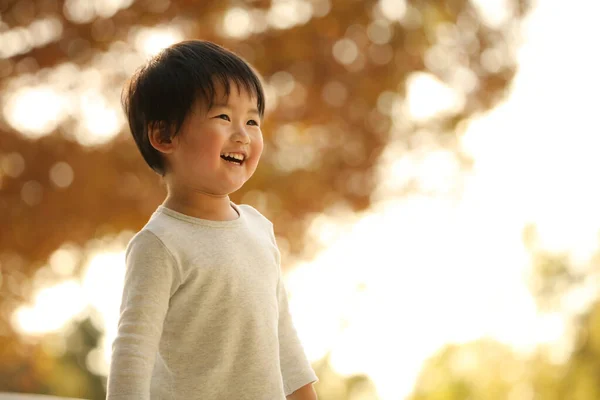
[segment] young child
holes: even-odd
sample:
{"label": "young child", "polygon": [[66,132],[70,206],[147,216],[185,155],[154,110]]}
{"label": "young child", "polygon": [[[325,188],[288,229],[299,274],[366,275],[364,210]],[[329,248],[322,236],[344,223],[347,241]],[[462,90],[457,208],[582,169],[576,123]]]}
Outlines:
{"label": "young child", "polygon": [[134,236],[126,250],[126,271],[118,333],[114,343],[106,399],[199,400],[256,400],[317,399],[312,385],[317,379],[306,357],[291,320],[280,268],[280,257],[271,222],[250,206],[231,203],[229,194],[239,189],[254,173],[263,149],[261,126],[265,105],[264,93],[259,79],[251,67],[237,55],[213,43],[201,41],[185,41],[164,50],[137,72],[124,92],[123,103],[136,144],[148,165],[164,178],[168,194],[143,229]]}

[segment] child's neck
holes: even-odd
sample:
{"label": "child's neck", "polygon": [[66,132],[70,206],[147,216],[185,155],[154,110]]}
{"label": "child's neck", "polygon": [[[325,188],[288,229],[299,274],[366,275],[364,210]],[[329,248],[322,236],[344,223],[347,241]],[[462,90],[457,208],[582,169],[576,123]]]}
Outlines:
{"label": "child's neck", "polygon": [[202,219],[219,221],[236,220],[239,216],[235,209],[233,209],[228,195],[218,197],[200,193],[195,193],[188,195],[184,195],[180,193],[174,193],[170,191],[163,203],[164,206],[168,208],[183,214]]}

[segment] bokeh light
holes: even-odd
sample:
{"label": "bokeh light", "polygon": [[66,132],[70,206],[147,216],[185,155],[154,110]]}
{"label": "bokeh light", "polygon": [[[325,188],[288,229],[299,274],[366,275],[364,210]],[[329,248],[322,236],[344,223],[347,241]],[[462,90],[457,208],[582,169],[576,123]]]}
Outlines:
{"label": "bokeh light", "polygon": [[144,28],[140,28],[134,35],[134,42],[137,50],[148,57],[155,55],[163,49],[184,39],[183,34],[180,29],[179,29],[174,26],[162,26],[164,27]]}
{"label": "bokeh light", "polygon": [[16,129],[25,134],[33,138],[39,137],[52,132],[66,115],[65,105],[65,101],[56,91],[49,87],[45,86],[35,88],[31,87],[21,89],[14,93],[8,99],[4,109],[4,114],[9,123]]}
{"label": "bokeh light", "polygon": [[416,120],[426,120],[444,112],[457,112],[461,110],[464,104],[464,99],[456,91],[449,87],[434,76],[426,73],[414,73],[408,78],[407,85],[407,101],[408,111],[411,117]]}
{"label": "bokeh light", "polygon": [[41,47],[46,45],[59,39],[63,32],[63,27],[61,22],[57,17],[50,16],[32,22],[29,26],[0,32],[0,43],[3,43],[0,47],[0,58],[9,58],[26,52],[36,47]]}
{"label": "bokeh light", "polygon": [[54,164],[50,170],[50,178],[52,182],[56,187],[61,188],[65,188],[69,186],[73,182],[74,176],[74,171],[68,163],[64,162],[59,162]]}
{"label": "bokeh light", "polygon": [[83,300],[83,294],[81,286],[74,280],[67,280],[57,285],[40,290],[35,297],[34,303],[29,306],[23,306],[16,310],[13,321],[15,327],[23,333],[31,335],[38,335],[50,332],[57,332],[85,309],[86,304]]}
{"label": "bokeh light", "polygon": [[307,23],[312,18],[313,12],[313,6],[309,1],[303,0],[274,0],[266,16],[269,25],[277,29],[288,29],[296,25]]}
{"label": "bokeh light", "polygon": [[92,0],[88,1],[70,0],[66,0],[63,7],[63,11],[66,18],[75,23],[82,24],[91,22],[98,17],[105,18],[110,18],[121,9],[124,9],[130,6],[134,0]]}
{"label": "bokeh light", "polygon": [[391,21],[397,20],[401,20],[405,16],[407,6],[405,0],[379,0],[379,7],[383,15]]}
{"label": "bokeh light", "polygon": [[226,35],[239,39],[243,39],[249,36],[252,32],[252,15],[245,9],[237,7],[228,10],[224,16],[223,27]]}
{"label": "bokeh light", "polygon": [[332,51],[335,59],[342,64],[347,65],[352,64],[357,58],[359,54],[358,48],[355,42],[350,39],[345,38],[336,42],[333,47]]}

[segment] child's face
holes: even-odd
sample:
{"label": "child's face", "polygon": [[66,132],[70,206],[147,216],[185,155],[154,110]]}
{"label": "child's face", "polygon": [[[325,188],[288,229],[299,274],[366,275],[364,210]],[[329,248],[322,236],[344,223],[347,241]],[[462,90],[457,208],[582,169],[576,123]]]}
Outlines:
{"label": "child's face", "polygon": [[[263,149],[263,140],[260,125],[261,121],[257,109],[257,99],[245,91],[239,91],[237,86],[232,82],[229,96],[227,98],[222,87],[217,86],[215,102],[210,109],[201,101],[196,102],[183,124],[180,133],[173,138],[173,151],[166,156],[169,167],[169,184],[176,185],[180,189],[196,191],[213,195],[226,195],[236,191],[252,176],[256,169]],[[242,158],[242,162],[232,160],[232,157]]]}

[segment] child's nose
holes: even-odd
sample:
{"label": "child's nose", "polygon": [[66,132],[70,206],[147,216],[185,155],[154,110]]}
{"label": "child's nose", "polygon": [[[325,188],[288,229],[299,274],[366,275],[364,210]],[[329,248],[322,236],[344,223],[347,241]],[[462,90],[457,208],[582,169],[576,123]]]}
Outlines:
{"label": "child's nose", "polygon": [[235,130],[237,131],[234,133],[232,138],[235,142],[243,144],[249,144],[250,142],[250,137],[244,128],[240,128]]}

